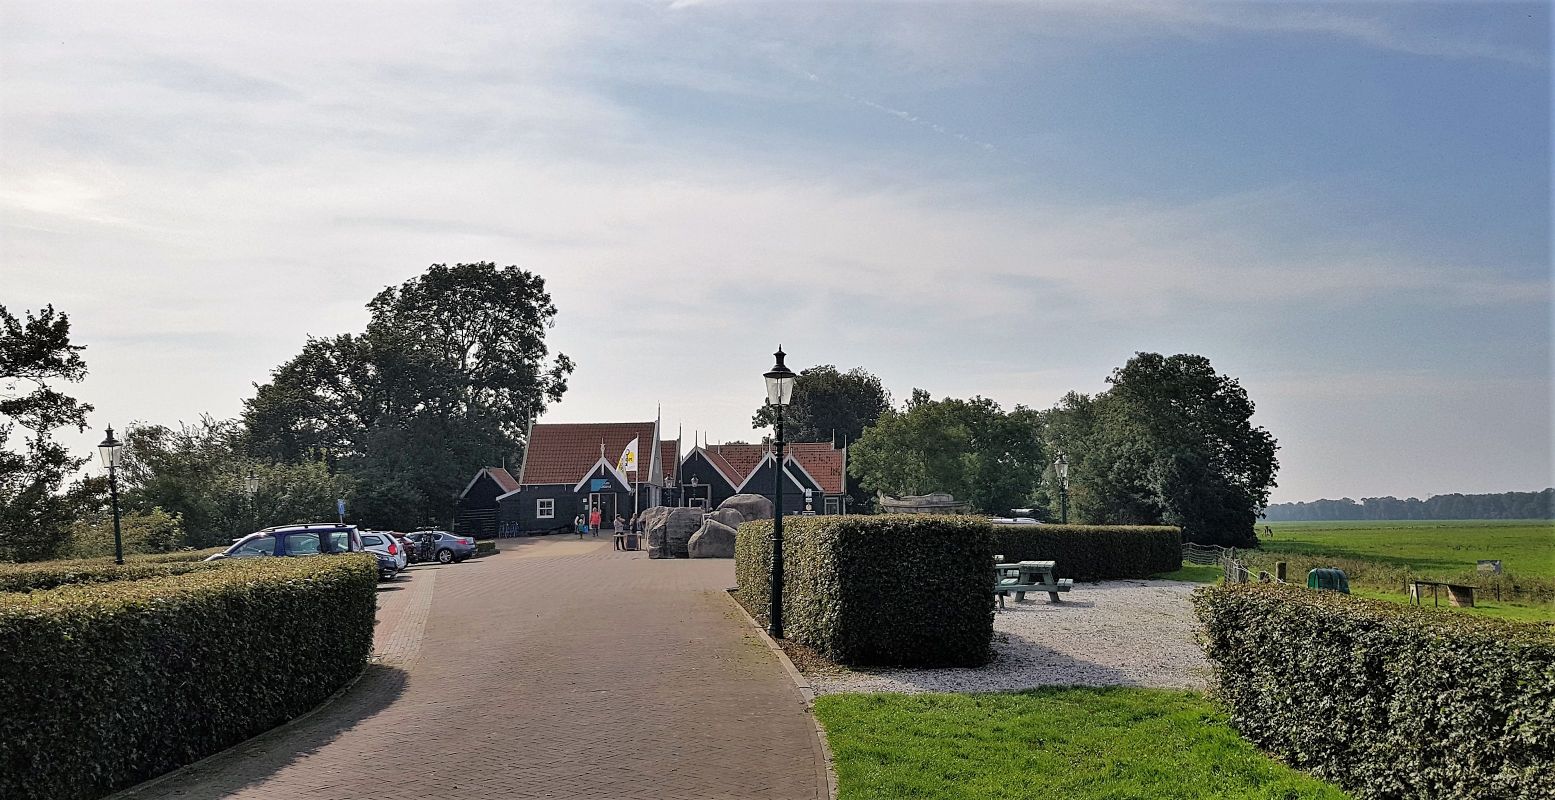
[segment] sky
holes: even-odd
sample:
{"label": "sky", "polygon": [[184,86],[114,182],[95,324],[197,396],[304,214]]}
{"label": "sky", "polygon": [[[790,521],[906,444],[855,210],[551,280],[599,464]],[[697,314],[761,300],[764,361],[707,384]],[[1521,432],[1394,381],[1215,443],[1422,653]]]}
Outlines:
{"label": "sky", "polygon": [[437,263],[496,261],[543,275],[560,311],[549,342],[578,366],[548,421],[663,420],[716,441],[759,438],[749,423],[778,343],[792,366],[862,366],[879,375],[899,402],[918,389],[1047,408],[1070,389],[1092,394],[1136,351],[1200,353],[1244,386],[1282,449],[1275,500],[1529,490],[1551,486],[1551,16],[1548,4],[808,3],[737,4],[716,2],[91,4],[11,1],[0,5],[0,302],[16,313],[50,304],[69,315],[91,375],[69,392],[95,406],[92,431],[61,437],[87,453],[104,425],[227,417],[309,338],[363,330],[369,298]]}

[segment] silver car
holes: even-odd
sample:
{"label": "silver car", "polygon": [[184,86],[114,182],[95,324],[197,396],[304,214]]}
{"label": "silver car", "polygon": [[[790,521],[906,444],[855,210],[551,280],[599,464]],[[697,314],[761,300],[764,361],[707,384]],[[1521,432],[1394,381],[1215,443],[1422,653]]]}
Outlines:
{"label": "silver car", "polygon": [[363,547],[367,550],[392,557],[398,570],[404,570],[408,562],[408,555],[398,541],[392,534],[385,532],[360,530],[360,535]]}

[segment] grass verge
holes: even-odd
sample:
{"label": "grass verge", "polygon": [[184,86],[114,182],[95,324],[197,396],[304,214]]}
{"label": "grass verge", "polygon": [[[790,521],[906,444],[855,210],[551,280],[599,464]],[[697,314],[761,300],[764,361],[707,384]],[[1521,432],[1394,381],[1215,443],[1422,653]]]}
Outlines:
{"label": "grass verge", "polygon": [[817,697],[814,711],[825,727],[839,778],[839,800],[902,798],[1073,800],[1139,798],[1250,798],[1287,800],[1348,797],[1340,789],[1278,763],[1240,738],[1213,703],[1193,692],[1118,687],[1098,688],[1067,687],[994,694],[846,694]]}
{"label": "grass verge", "polygon": [[1182,567],[1176,571],[1154,575],[1151,579],[1173,580],[1197,583],[1217,583],[1223,578],[1222,568],[1217,565],[1204,565],[1188,563],[1184,563]]}

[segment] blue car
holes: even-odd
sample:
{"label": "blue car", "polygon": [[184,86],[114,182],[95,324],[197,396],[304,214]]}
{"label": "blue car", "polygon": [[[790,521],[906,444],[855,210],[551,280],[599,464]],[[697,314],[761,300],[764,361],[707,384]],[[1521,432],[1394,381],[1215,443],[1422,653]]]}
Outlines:
{"label": "blue car", "polygon": [[[280,526],[264,529],[236,540],[224,551],[208,557],[207,561],[227,559],[273,556],[292,557],[312,556],[351,552],[366,552],[357,526],[328,523]],[[386,580],[392,578],[399,572],[394,556],[377,553],[379,577]]]}
{"label": "blue car", "polygon": [[458,536],[445,531],[417,531],[406,535],[418,544],[425,560],[434,560],[442,564],[461,562],[474,555],[475,549],[474,537]]}

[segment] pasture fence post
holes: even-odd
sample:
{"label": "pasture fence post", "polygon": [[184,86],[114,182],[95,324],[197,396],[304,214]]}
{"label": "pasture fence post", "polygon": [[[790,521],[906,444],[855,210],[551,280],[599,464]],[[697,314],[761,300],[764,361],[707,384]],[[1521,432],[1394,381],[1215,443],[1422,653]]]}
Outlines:
{"label": "pasture fence post", "polygon": [[1283,583],[1287,582],[1287,562],[1283,561],[1278,561],[1275,565],[1275,576],[1278,582]]}

